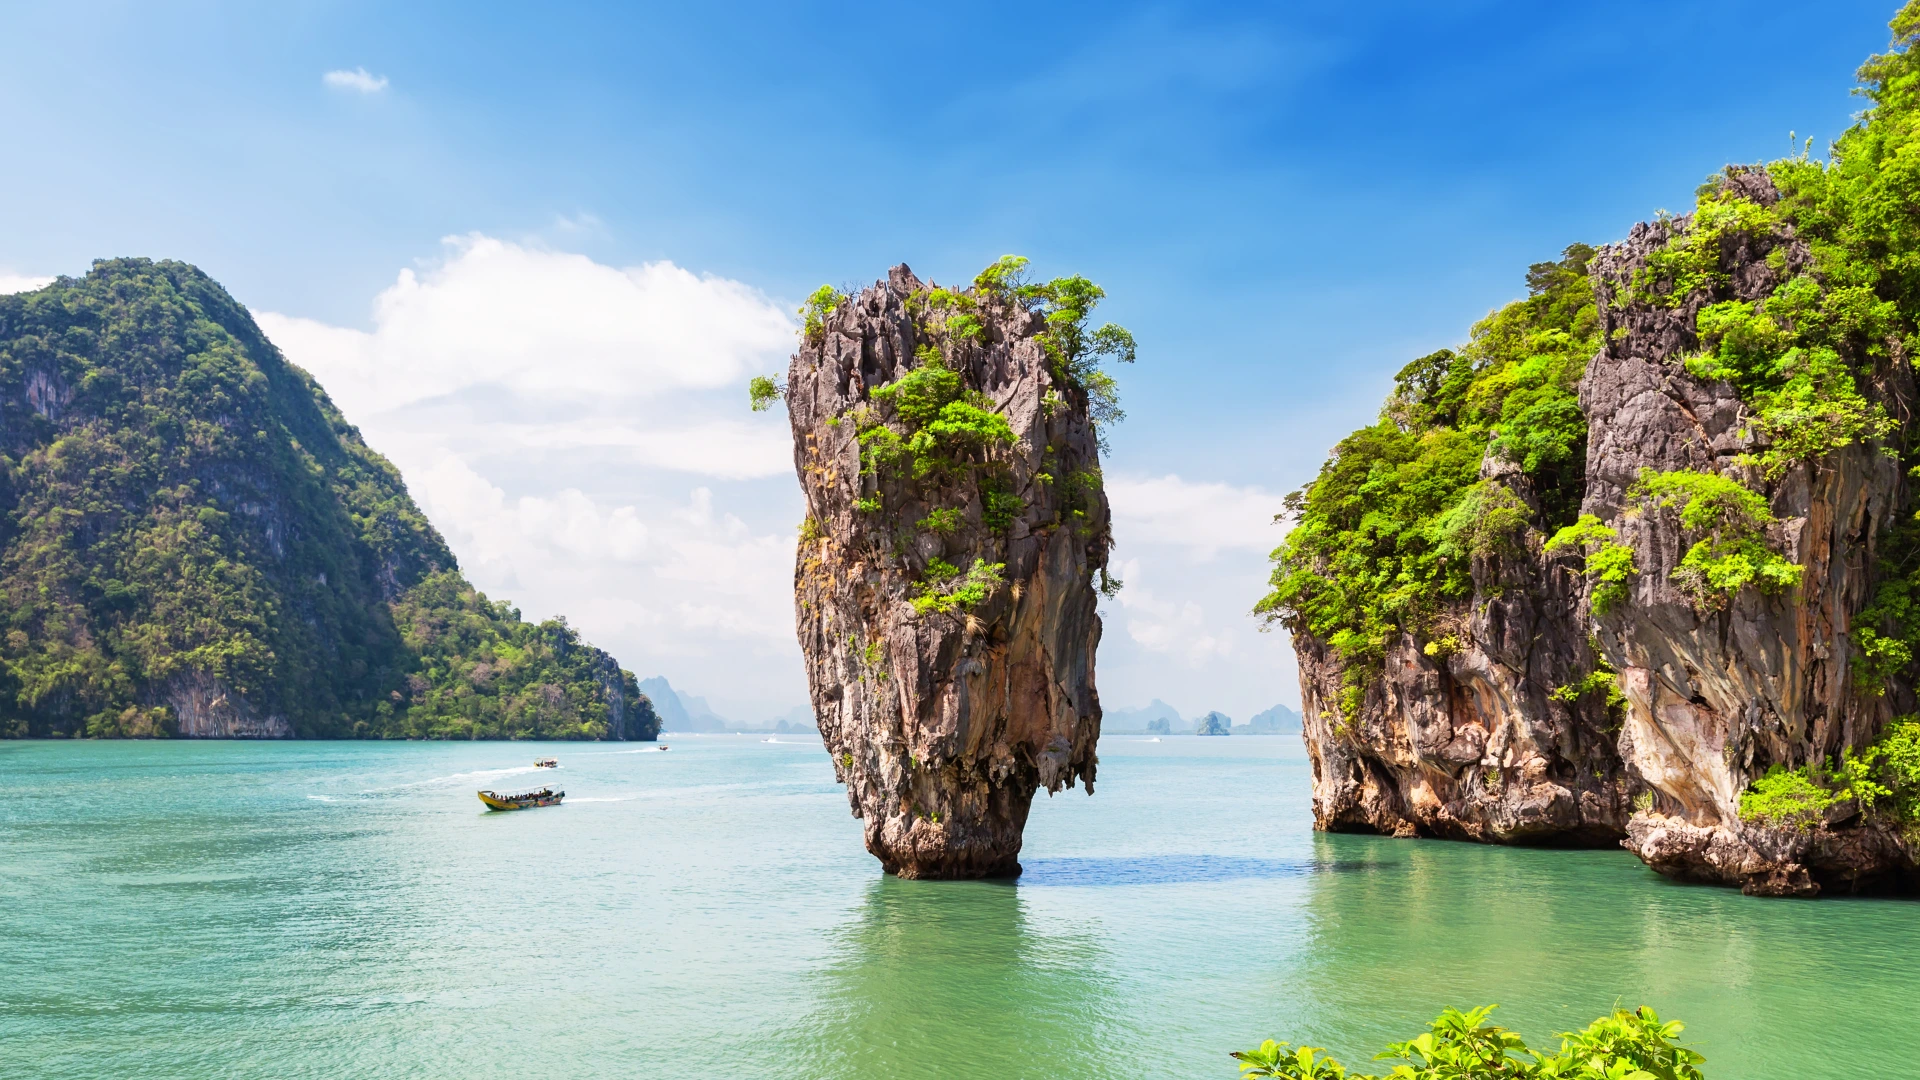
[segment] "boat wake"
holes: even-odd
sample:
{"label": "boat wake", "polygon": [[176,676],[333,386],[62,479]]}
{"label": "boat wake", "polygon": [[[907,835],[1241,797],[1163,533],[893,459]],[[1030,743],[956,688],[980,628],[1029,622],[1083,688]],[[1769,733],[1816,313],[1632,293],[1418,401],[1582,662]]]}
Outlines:
{"label": "boat wake", "polygon": [[632,801],[638,797],[635,795],[626,795],[622,796],[596,797],[584,797],[570,798],[569,803],[614,803]]}
{"label": "boat wake", "polygon": [[415,785],[461,782],[526,774],[542,771],[538,767],[532,765],[486,770],[477,770],[414,782]]}
{"label": "boat wake", "polygon": [[395,792],[417,787],[439,785],[464,784],[544,771],[532,765],[485,770],[476,770],[402,783],[386,787],[366,789],[358,793],[362,795],[375,795],[387,792]]}

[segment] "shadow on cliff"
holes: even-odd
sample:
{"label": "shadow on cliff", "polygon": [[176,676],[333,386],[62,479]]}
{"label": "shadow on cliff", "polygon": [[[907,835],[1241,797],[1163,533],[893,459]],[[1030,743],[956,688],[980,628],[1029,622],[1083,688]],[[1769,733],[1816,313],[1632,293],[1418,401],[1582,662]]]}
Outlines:
{"label": "shadow on cliff", "polygon": [[1197,883],[1299,877],[1319,873],[1363,872],[1395,866],[1391,861],[1363,860],[1283,860],[1211,855],[1160,855],[1117,858],[1064,858],[1027,861],[1017,884],[1024,886],[1116,886]]}
{"label": "shadow on cliff", "polygon": [[1102,1066],[1103,1051],[1121,1031],[1123,1002],[1111,970],[1113,962],[1098,934],[1085,925],[1032,917],[1018,890],[993,882],[933,882],[887,878],[874,881],[846,924],[833,932],[832,960],[817,977],[819,989],[798,1033],[807,1076],[999,1078],[1017,1076],[1117,1077]]}

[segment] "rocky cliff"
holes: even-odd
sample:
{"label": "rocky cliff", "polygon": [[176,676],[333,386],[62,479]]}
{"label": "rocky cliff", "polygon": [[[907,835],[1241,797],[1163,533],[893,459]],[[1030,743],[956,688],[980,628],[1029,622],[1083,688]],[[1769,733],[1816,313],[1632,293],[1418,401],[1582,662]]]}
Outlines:
{"label": "rocky cliff", "polygon": [[1348,667],[1327,644],[1301,632],[1294,635],[1303,695],[1303,732],[1313,768],[1315,822],[1319,829],[1511,843],[1610,844],[1622,836],[1630,810],[1629,780],[1623,775],[1604,694],[1555,695],[1591,671],[1584,623],[1577,615],[1578,584],[1567,568],[1541,554],[1542,534],[1531,532],[1524,551],[1475,560],[1473,598],[1447,607],[1446,648],[1427,650],[1434,640],[1403,631],[1391,642],[1354,715],[1344,716],[1339,702]]}
{"label": "rocky cliff", "polygon": [[[1731,169],[1703,192],[1699,213],[1636,226],[1625,242],[1595,252],[1586,266],[1599,345],[1577,383],[1584,442],[1578,522],[1547,521],[1530,472],[1490,429],[1478,477],[1434,532],[1479,528],[1491,541],[1451,550],[1469,559],[1471,583],[1419,619],[1402,619],[1374,661],[1313,632],[1297,592],[1287,594],[1300,664],[1318,827],[1503,842],[1624,844],[1661,873],[1776,895],[1915,883],[1909,779],[1874,743],[1914,701],[1903,669],[1862,671],[1862,629],[1895,621],[1881,609],[1862,617],[1890,573],[1883,545],[1910,505],[1901,456],[1916,394],[1896,304],[1858,293],[1808,237],[1806,188],[1823,172],[1782,169],[1801,197],[1789,204],[1766,169]],[[1303,546],[1279,554],[1304,566]]]}
{"label": "rocky cliff", "polygon": [[[1789,214],[1761,228],[1720,237],[1714,281],[1678,299],[1635,295],[1655,259],[1702,225],[1690,217],[1641,226],[1595,261],[1594,274],[1608,345],[1593,359],[1582,385],[1582,406],[1592,430],[1583,511],[1616,528],[1639,568],[1626,601],[1594,619],[1598,642],[1626,698],[1618,753],[1645,794],[1627,827],[1626,845],[1663,874],[1741,886],[1750,892],[1800,895],[1910,875],[1914,852],[1888,822],[1865,820],[1854,805],[1818,824],[1741,819],[1742,794],[1772,767],[1817,768],[1871,742],[1913,700],[1905,682],[1878,686],[1857,677],[1858,651],[1850,631],[1874,594],[1882,537],[1909,503],[1896,441],[1862,440],[1766,467],[1765,454],[1797,433],[1769,426],[1728,379],[1702,378],[1694,358],[1716,343],[1704,340],[1702,312],[1732,302],[1765,304],[1816,261]],[[1730,476],[1762,496],[1774,520],[1766,526],[1764,542],[1800,571],[1797,589],[1744,588],[1718,599],[1688,588],[1687,558],[1700,537],[1675,510],[1634,497],[1646,469]],[[1915,399],[1911,369],[1899,347],[1875,357],[1861,340],[1850,357],[1866,398],[1897,416],[1910,416]],[[1780,196],[1764,171],[1740,170],[1726,177],[1725,193],[1758,207],[1775,208]]]}
{"label": "rocky cliff", "polygon": [[1111,538],[1095,416],[1110,390],[1090,361],[1115,338],[1084,334],[1080,325],[1099,292],[1075,296],[1076,278],[1040,287],[1026,283],[1007,259],[966,290],[947,290],[918,280],[904,264],[856,295],[816,294],[802,346],[792,360],[785,389],[806,509],[795,574],[796,620],[818,724],[870,850],[887,871],[905,877],[963,878],[1015,875],[1032,795],[1081,783],[1092,793],[1101,713],[1093,671],[1102,622],[1096,612],[1096,580],[1103,582]]}

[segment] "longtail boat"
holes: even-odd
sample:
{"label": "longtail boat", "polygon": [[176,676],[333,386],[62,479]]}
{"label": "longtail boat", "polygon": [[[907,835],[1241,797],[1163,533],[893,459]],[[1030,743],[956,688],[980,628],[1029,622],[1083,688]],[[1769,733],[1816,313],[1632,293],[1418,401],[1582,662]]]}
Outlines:
{"label": "longtail boat", "polygon": [[543,788],[536,791],[514,794],[502,794],[487,790],[478,791],[478,797],[489,810],[518,810],[533,807],[558,805],[564,797],[564,791],[556,791],[550,788]]}

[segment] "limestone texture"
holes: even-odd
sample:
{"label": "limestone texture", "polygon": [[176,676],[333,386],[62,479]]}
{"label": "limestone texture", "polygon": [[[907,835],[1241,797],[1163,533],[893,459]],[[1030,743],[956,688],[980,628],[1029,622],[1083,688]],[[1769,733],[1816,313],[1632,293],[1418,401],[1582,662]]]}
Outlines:
{"label": "limestone texture", "polygon": [[[866,846],[888,872],[908,878],[973,878],[1018,875],[1023,828],[1034,793],[1082,784],[1092,794],[1101,715],[1093,664],[1101,630],[1094,579],[1105,570],[1111,539],[1108,505],[1100,481],[1098,439],[1084,390],[1061,376],[1043,348],[1044,319],[1016,301],[978,296],[978,333],[957,332],[949,310],[927,303],[931,288],[901,264],[883,280],[838,303],[792,358],[785,393],[807,512],[795,572],[796,620],[817,721],[855,816],[864,820]],[[972,400],[1006,420],[1014,440],[952,450],[938,467],[863,462],[861,434],[885,427],[905,437],[916,428],[880,390],[930,362],[954,371]],[[943,568],[971,569],[986,568],[967,603],[929,601],[956,583]]]}
{"label": "limestone texture", "polygon": [[[1681,362],[1699,346],[1695,316],[1710,302],[1761,297],[1812,258],[1789,224],[1762,238],[1729,233],[1719,254],[1726,279],[1669,308],[1634,298],[1628,283],[1685,217],[1636,226],[1624,242],[1602,249],[1590,266],[1605,343],[1582,377],[1579,402],[1588,422],[1584,513],[1597,516],[1633,548],[1637,569],[1628,601],[1596,617],[1578,554],[1546,554],[1540,533],[1530,533],[1524,555],[1475,561],[1475,595],[1449,613],[1459,648],[1430,655],[1409,636],[1390,652],[1354,723],[1338,721],[1339,662],[1325,644],[1296,634],[1317,827],[1497,842],[1596,845],[1621,843],[1664,875],[1780,896],[1915,884],[1915,850],[1908,840],[1846,802],[1813,827],[1759,827],[1739,819],[1740,793],[1773,763],[1795,768],[1868,743],[1896,714],[1913,711],[1913,694],[1902,684],[1878,695],[1860,690],[1851,677],[1850,624],[1871,596],[1878,538],[1889,521],[1912,508],[1899,462],[1876,445],[1850,446],[1770,480],[1740,456],[1765,448],[1732,386],[1693,377]],[[1764,494],[1778,520],[1766,540],[1805,571],[1800,589],[1771,594],[1746,588],[1719,610],[1700,610],[1670,577],[1688,549],[1675,512],[1639,505],[1626,494],[1643,469],[1715,471]],[[1894,417],[1912,416],[1915,390],[1908,364],[1884,363],[1863,382]],[[1610,708],[1598,693],[1565,702],[1552,693],[1592,669],[1595,650],[1616,672],[1625,703]],[[1726,181],[1763,206],[1778,199],[1763,171],[1734,171]],[[1490,454],[1482,476],[1499,476],[1526,499],[1525,476]]]}

